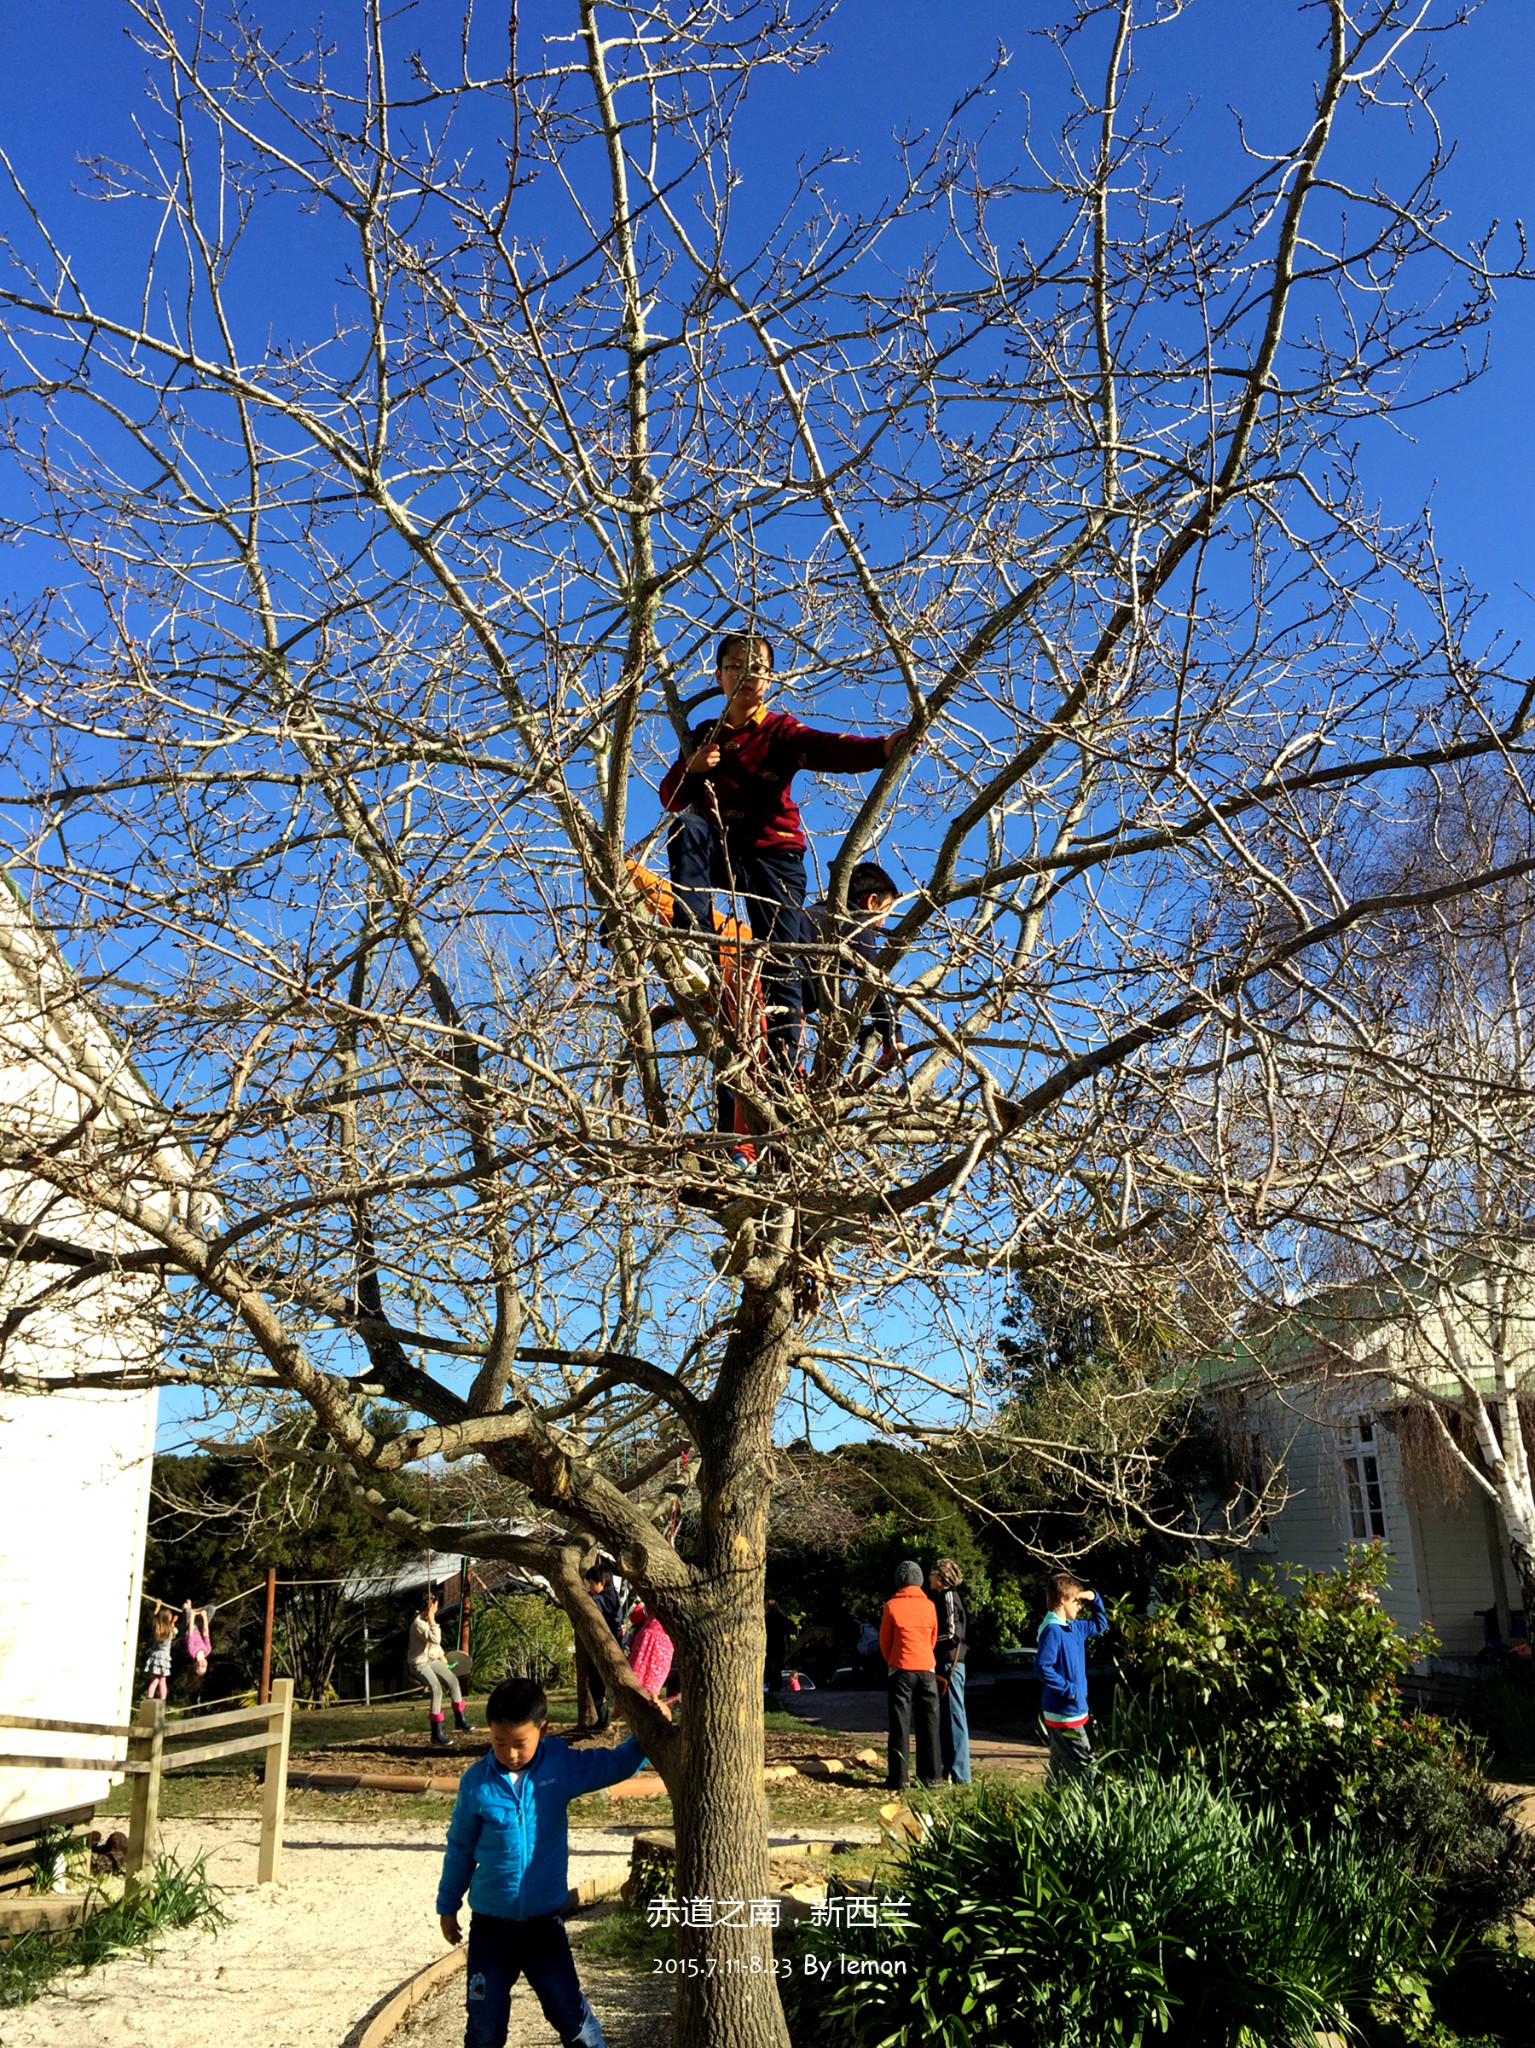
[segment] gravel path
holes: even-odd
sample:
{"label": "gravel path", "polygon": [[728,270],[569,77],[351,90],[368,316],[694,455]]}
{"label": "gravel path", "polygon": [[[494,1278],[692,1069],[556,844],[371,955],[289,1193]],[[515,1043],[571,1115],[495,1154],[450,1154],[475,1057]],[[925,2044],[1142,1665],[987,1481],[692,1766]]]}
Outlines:
{"label": "gravel path", "polygon": [[[169,1934],[151,1957],[136,1953],[69,1981],[61,1991],[18,2011],[0,2013],[0,2048],[241,2048],[342,2048],[359,2020],[445,1947],[433,1908],[447,1815],[445,1808],[432,1818],[294,1823],[287,1834],[282,1885],[256,1887],[257,1818],[166,1821],[165,1846],[183,1860],[204,1853],[229,1923],[215,1932],[188,1930]],[[572,1830],[571,1882],[626,1873],[633,1830]]]}
{"label": "gravel path", "polygon": [[[674,1983],[663,1976],[590,1963],[581,1954],[582,1923],[572,1922],[569,1928],[584,1990],[600,2021],[609,2048],[671,2048]],[[435,1997],[420,2005],[392,2040],[400,2048],[461,2048],[465,2025],[464,1976],[456,1975]],[[512,1997],[507,2048],[555,2048],[556,2037],[524,1983],[518,1982]]]}

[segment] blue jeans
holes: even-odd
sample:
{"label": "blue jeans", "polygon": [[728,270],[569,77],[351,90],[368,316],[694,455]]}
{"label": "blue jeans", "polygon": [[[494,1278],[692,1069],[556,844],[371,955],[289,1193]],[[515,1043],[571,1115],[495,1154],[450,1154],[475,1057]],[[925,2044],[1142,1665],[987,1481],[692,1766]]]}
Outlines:
{"label": "blue jeans", "polygon": [[555,1914],[519,1922],[475,1912],[471,1916],[468,1941],[465,2048],[504,2048],[507,2036],[511,1990],[519,1975],[525,1975],[549,2024],[556,2030],[563,2048],[605,2048],[601,2027],[581,1990],[562,1919]]}
{"label": "blue jeans", "polygon": [[1047,1785],[1055,1785],[1073,1778],[1090,1785],[1096,1784],[1097,1768],[1086,1725],[1074,1728],[1053,1727],[1042,1722],[1048,1743]]}
{"label": "blue jeans", "polygon": [[716,889],[742,896],[754,939],[763,947],[759,968],[770,1048],[789,1065],[797,1058],[802,1027],[803,971],[797,948],[807,937],[804,903],[807,886],[805,855],[800,849],[747,847],[723,840],[710,822],[694,813],[679,814],[668,836],[668,862],[674,895],[673,926],[712,931],[712,900]]}
{"label": "blue jeans", "polygon": [[941,1751],[945,1777],[959,1783],[971,1783],[971,1767],[968,1725],[965,1701],[965,1663],[959,1662],[952,1667],[948,1675],[948,1686],[941,1703]]}

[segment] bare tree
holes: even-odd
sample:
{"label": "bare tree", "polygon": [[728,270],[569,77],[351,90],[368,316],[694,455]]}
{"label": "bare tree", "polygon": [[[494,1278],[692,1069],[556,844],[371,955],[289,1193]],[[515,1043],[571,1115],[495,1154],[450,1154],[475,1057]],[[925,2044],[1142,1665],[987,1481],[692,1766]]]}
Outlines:
{"label": "bare tree", "polygon": [[[65,253],[14,178],[4,314],[10,452],[34,487],[26,533],[58,561],[53,588],[7,621],[10,859],[40,919],[154,1086],[104,1137],[25,1122],[7,1137],[4,1166],[134,1225],[184,1336],[163,1377],[305,1398],[358,1485],[417,1461],[475,1455],[526,1490],[543,1533],[451,1539],[545,1571],[675,1795],[681,1890],[717,1902],[766,1894],[760,1699],[764,1549],[780,1403],[837,1414],[916,1446],[975,1440],[994,1419],[985,1365],[1000,1294],[1029,1265],[1157,1315],[1189,1311],[1189,1272],[1236,1273],[1247,1218],[1297,1166],[1276,1121],[1268,1160],[1236,1186],[1224,1077],[1286,1070],[1286,1029],[1310,1000],[1348,1001],[1361,933],[1422,890],[1341,882],[1379,786],[1523,743],[1532,699],[1469,634],[1475,606],[1415,526],[1371,506],[1355,458],[1377,423],[1463,383],[1499,271],[1487,242],[1452,245],[1435,186],[1447,146],[1427,121],[1433,22],[1393,0],[1324,7],[1313,102],[1292,134],[1237,132],[1220,203],[1191,210],[1138,75],[1177,58],[1182,5],[1085,7],[1055,37],[1076,109],[1047,148],[985,80],[942,126],[899,140],[881,203],[847,206],[837,150],[798,163],[777,224],[747,217],[730,133],[748,86],[787,95],[824,22],[771,0],[634,9],[578,0],[501,43],[472,15],[398,29],[365,0],[334,44],[142,0],[132,10],[152,78],[139,158],[94,166],[95,189],[146,261],[132,294]],[[904,735],[870,785],[825,792],[828,922],[810,950],[825,998],[807,1075],[764,1062],[751,1008],[694,993],[630,863],[660,857],[654,781],[709,698],[715,633],[748,621],[780,644],[780,688],[843,722]],[[684,2048],[781,2045],[766,1929],[741,1912],[681,1930]],[[579,1576],[598,1545],[616,1554],[676,1640],[687,1709],[675,1730],[636,1689]],[[874,848],[911,883],[873,968],[838,937],[852,863]],[[35,1295],[102,1275],[105,1258],[22,1212],[5,1227]],[[913,1054],[894,1081],[858,1086],[857,1041],[880,991],[896,1005]],[[194,1202],[170,1219],[141,1201],[142,1160],[170,1141],[196,1160]],[[1405,154],[1402,191],[1353,174],[1340,128],[1357,114]],[[764,1173],[733,1182],[712,1105],[722,1079],[744,1103]],[[362,1412],[379,1393],[412,1418],[384,1442]],[[1156,1480],[1129,1456],[1116,1483],[1127,1507]],[[670,1540],[682,1457],[697,1506]],[[1023,1447],[1078,1470],[1077,1448],[1045,1437]]]}
{"label": "bare tree", "polygon": [[[1408,1447],[1429,1474],[1484,1495],[1495,1510],[1530,1613],[1535,1611],[1535,1494],[1529,1453],[1535,1394],[1535,1086],[1530,1021],[1535,938],[1528,867],[1534,811],[1521,756],[1442,769],[1405,804],[1400,820],[1366,856],[1367,869],[1392,875],[1416,900],[1360,940],[1350,1004],[1311,1012],[1309,1087],[1293,1089],[1282,1112],[1295,1159],[1324,1144],[1332,1165],[1325,1188],[1305,1174],[1274,1194],[1270,1217],[1287,1255],[1270,1273],[1272,1327],[1261,1351],[1275,1373],[1312,1372],[1338,1401],[1395,1410]],[[1276,1105],[1248,1102],[1250,1124],[1269,1121]],[[1469,874],[1498,877],[1467,896],[1459,885]]]}

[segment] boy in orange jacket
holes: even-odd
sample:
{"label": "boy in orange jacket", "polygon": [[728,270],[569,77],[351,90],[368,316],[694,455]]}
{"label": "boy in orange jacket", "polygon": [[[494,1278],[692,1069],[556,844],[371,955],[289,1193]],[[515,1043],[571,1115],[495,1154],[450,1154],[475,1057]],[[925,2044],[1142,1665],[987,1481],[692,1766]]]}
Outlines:
{"label": "boy in orange jacket", "polygon": [[935,1606],[922,1589],[924,1575],[920,1565],[908,1559],[896,1567],[896,1594],[885,1604],[880,1630],[880,1648],[888,1669],[889,1720],[887,1790],[904,1790],[907,1784],[908,1752],[915,1709],[918,1778],[924,1787],[935,1787],[943,1781],[940,1747],[939,1693],[936,1673],[937,1615]]}

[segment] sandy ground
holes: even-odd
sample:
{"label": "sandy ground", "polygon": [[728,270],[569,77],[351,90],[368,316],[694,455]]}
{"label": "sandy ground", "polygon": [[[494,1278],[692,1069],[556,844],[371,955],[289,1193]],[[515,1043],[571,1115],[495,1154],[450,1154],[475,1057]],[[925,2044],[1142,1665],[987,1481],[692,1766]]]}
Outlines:
{"label": "sandy ground", "polygon": [[[571,1935],[583,1987],[603,2029],[608,2048],[671,2048],[674,1983],[662,1975],[594,1965],[581,1957],[581,1924],[571,1923]],[[415,2011],[393,2039],[392,2048],[461,2048],[465,2027],[464,1978],[458,1975]],[[555,2048],[556,2037],[525,1984],[519,1982],[513,1993],[506,2048]]]}
{"label": "sandy ground", "polygon": [[[184,1861],[203,1853],[229,1923],[218,1931],[171,1932],[153,1955],[121,1958],[68,1983],[63,1991],[13,2013],[0,2013],[0,2048],[250,2048],[344,2048],[386,1996],[445,1948],[432,1906],[446,1822],[446,1811],[434,1818],[295,1823],[285,1839],[283,1884],[256,1887],[257,1818],[166,1821],[165,1846]],[[632,1830],[571,1830],[571,1883],[627,1872]],[[534,2007],[532,2042],[554,2039]],[[462,2027],[461,1984],[448,1993]],[[635,2034],[633,2048],[664,2037]]]}

